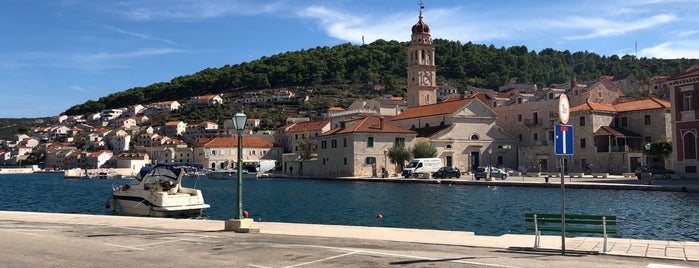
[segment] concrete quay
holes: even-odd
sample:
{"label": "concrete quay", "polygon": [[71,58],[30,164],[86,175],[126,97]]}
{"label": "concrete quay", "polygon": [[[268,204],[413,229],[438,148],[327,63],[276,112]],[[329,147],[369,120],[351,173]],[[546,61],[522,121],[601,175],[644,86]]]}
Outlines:
{"label": "concrete quay", "polygon": [[[162,267],[163,263],[157,263],[158,256],[182,255],[183,262],[168,261],[166,266],[186,266],[197,262],[201,266],[266,267],[392,267],[398,264],[435,264],[441,267],[539,267],[543,265],[561,267],[699,267],[699,242],[679,241],[662,241],[609,238],[607,254],[601,252],[603,239],[599,237],[566,237],[566,257],[560,254],[561,236],[542,236],[539,250],[533,250],[534,236],[513,234],[498,236],[482,236],[467,232],[376,227],[325,225],[270,222],[255,222],[254,226],[260,229],[260,234],[242,234],[223,231],[225,221],[115,216],[0,211],[0,233],[4,237],[0,243],[0,266],[21,266],[90,267],[103,258],[127,258],[123,255],[134,255],[122,261],[115,259],[111,265],[96,265],[105,267],[132,266],[142,259],[152,262],[149,266]],[[240,260],[233,265],[229,263],[234,260]]]}

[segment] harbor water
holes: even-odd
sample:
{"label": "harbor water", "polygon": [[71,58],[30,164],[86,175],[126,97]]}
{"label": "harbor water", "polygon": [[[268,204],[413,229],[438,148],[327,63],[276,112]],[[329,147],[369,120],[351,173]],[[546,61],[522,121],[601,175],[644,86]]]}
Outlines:
{"label": "harbor water", "polygon": [[[533,232],[525,230],[524,213],[560,213],[560,189],[550,188],[375,182],[267,178],[263,179],[245,179],[243,189],[243,206],[255,221],[412,228],[464,231],[471,231],[479,235],[526,234]],[[699,241],[699,193],[585,189],[566,189],[566,213],[613,215],[618,216],[618,237],[637,239],[685,241]],[[130,179],[65,179],[62,173],[0,175],[0,210],[61,213],[102,214],[109,215],[112,211],[106,207],[111,196],[112,186],[133,183]],[[208,219],[223,220],[235,217],[236,195],[236,180],[218,180],[205,178],[185,179],[184,186],[201,189],[205,199],[212,207],[204,212]]]}

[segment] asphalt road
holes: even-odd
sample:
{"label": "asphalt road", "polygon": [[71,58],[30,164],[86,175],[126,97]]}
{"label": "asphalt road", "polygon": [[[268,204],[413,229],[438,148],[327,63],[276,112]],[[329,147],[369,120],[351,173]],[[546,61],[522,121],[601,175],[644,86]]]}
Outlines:
{"label": "asphalt road", "polygon": [[624,257],[571,252],[564,256],[557,252],[528,251],[523,249],[500,249],[372,240],[262,234],[243,234],[219,231],[201,231],[122,227],[116,226],[34,222],[0,219],[0,267],[205,267],[408,267],[658,267],[692,267],[698,263],[660,259]]}

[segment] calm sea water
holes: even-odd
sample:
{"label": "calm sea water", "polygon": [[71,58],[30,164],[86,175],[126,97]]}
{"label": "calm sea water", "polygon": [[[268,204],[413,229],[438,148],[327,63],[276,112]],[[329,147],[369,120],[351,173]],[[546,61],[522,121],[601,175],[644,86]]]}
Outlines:
{"label": "calm sea water", "polygon": [[[256,221],[392,227],[470,231],[480,235],[527,234],[523,217],[525,212],[560,213],[560,189],[552,188],[498,187],[460,185],[330,181],[295,179],[245,179],[243,189],[243,206]],[[575,213],[617,215],[618,221],[619,237],[641,239],[688,241],[699,241],[699,193],[575,189],[566,189],[566,213]],[[78,179],[64,179],[62,174],[47,174],[0,175],[0,210],[64,213],[112,214],[106,207],[111,195],[112,186],[135,182],[127,179],[90,180]],[[223,220],[235,217],[236,180],[185,179],[184,185],[201,189],[206,200],[212,207],[204,212],[209,219]]]}

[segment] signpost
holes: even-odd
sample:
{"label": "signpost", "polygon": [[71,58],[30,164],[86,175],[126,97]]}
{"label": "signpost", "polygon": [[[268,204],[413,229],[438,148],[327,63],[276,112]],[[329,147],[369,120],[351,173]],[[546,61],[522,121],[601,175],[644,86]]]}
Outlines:
{"label": "signpost", "polygon": [[570,105],[566,94],[562,94],[559,98],[559,116],[560,120],[563,125],[556,125],[555,130],[555,154],[561,156],[559,166],[560,170],[561,186],[561,238],[562,241],[561,248],[562,255],[565,255],[565,238],[566,234],[565,227],[565,188],[564,167],[565,163],[564,158],[565,155],[573,155],[573,126],[567,124],[570,117]]}

